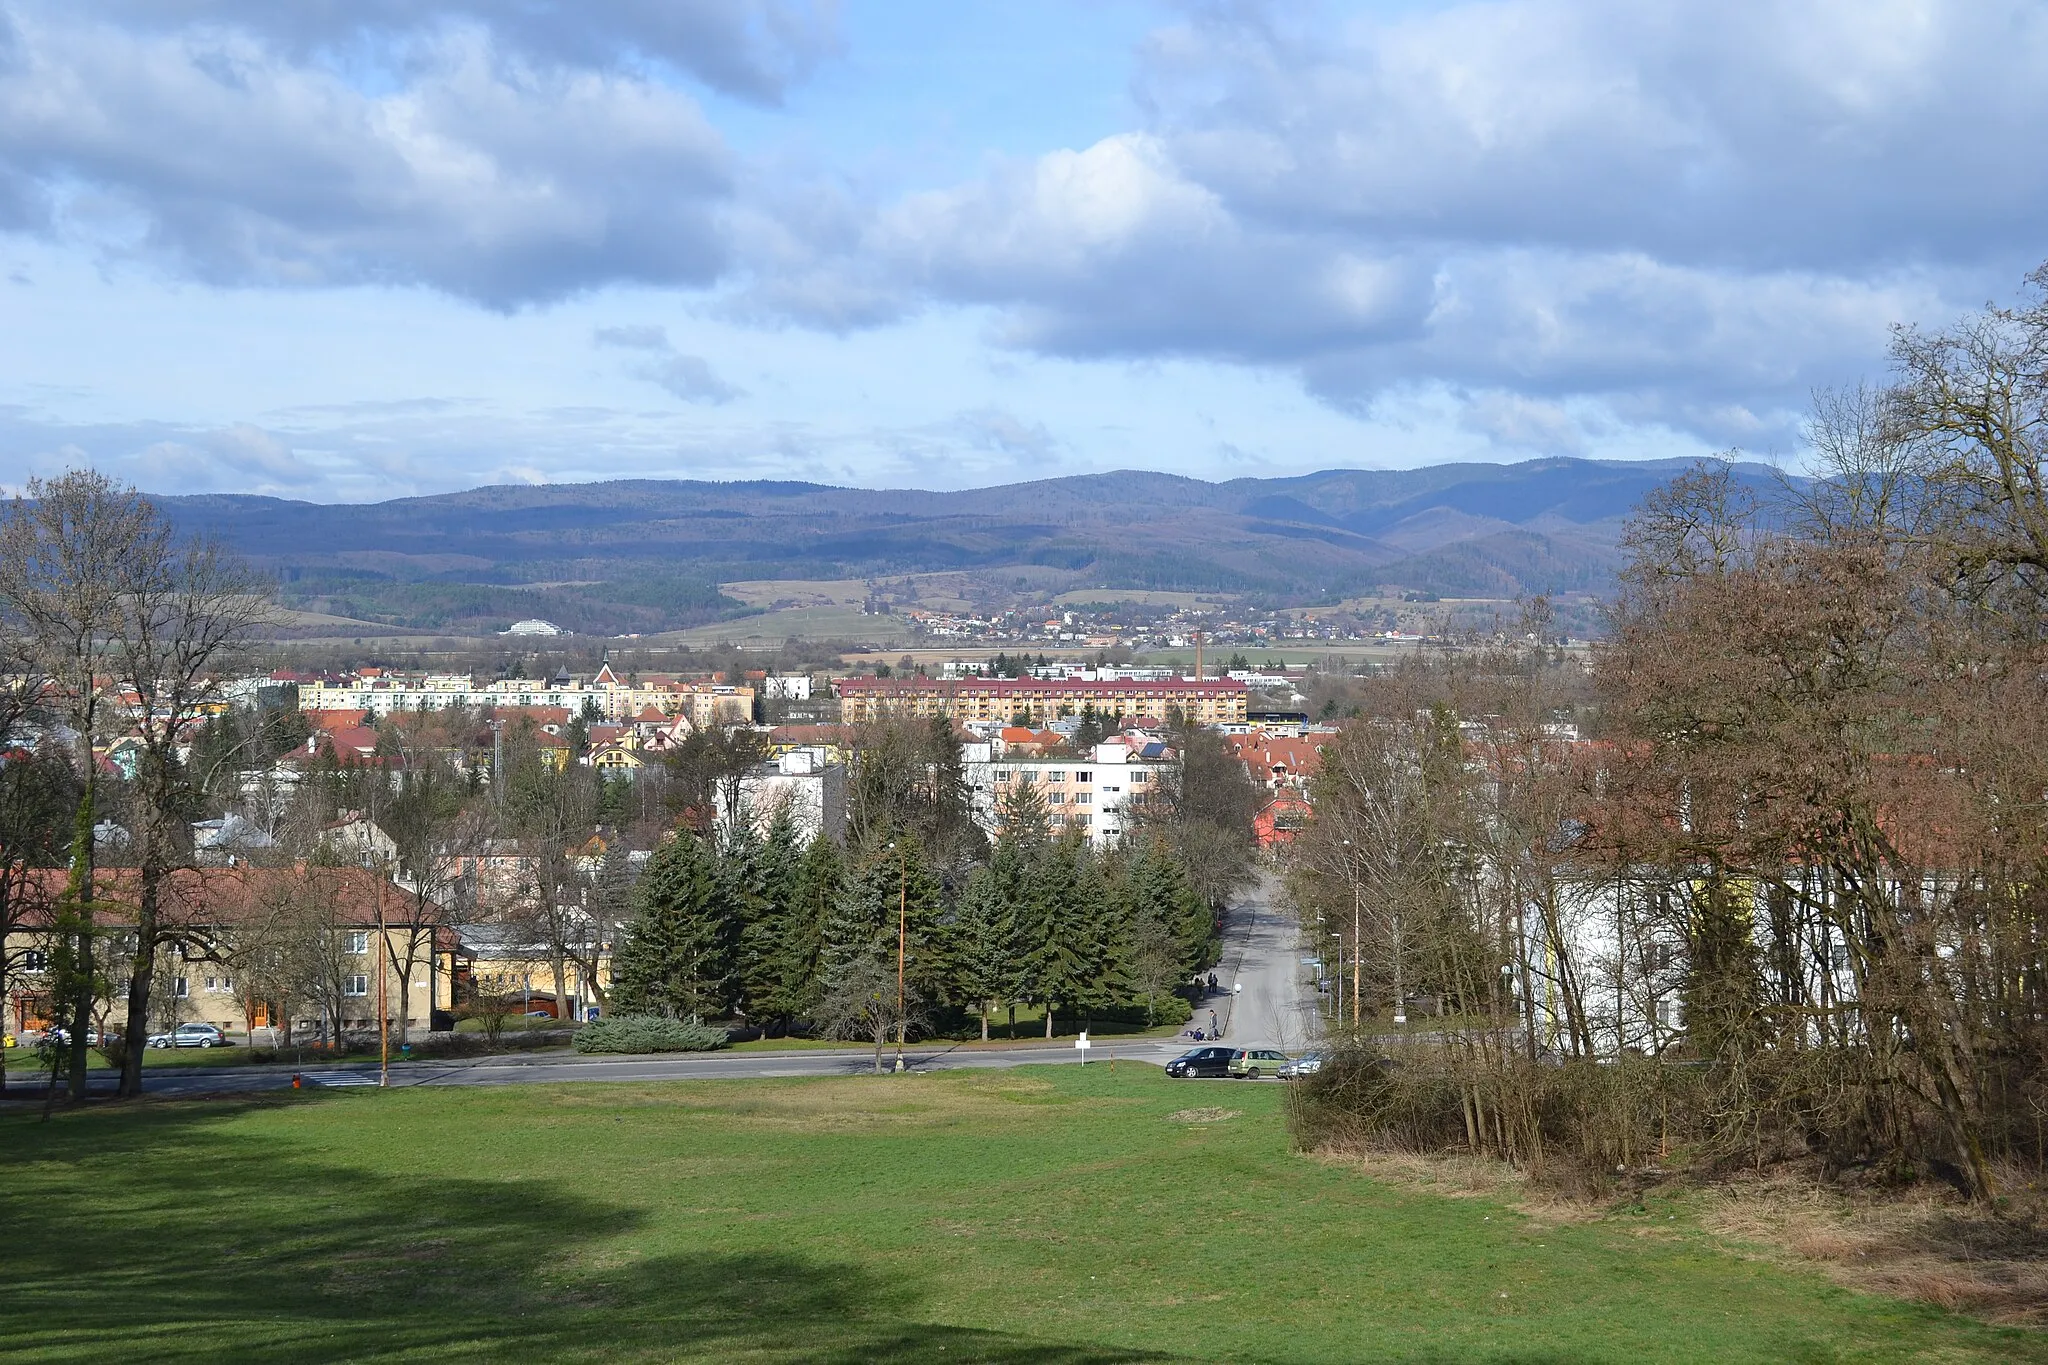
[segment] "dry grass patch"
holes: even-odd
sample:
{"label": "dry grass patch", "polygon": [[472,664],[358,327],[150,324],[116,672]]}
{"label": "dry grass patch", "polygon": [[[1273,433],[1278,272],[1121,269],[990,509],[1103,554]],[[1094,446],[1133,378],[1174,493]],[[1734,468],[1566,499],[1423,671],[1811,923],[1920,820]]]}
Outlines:
{"label": "dry grass patch", "polygon": [[1486,1198],[1501,1203],[1540,1227],[1600,1221],[1608,1213],[1605,1204],[1568,1198],[1535,1182],[1524,1172],[1492,1159],[1459,1154],[1436,1155],[1354,1148],[1318,1151],[1318,1159],[1350,1168],[1385,1184],[1446,1198]]}
{"label": "dry grass patch", "polygon": [[1043,1081],[1005,1078],[913,1075],[898,1077],[803,1078],[744,1086],[679,1087],[657,1083],[641,1086],[565,1087],[551,1097],[558,1108],[576,1110],[656,1109],[788,1131],[831,1133],[1015,1122],[1015,1104],[1099,1107],[1117,1101],[1061,1095]]}
{"label": "dry grass patch", "polygon": [[1180,1110],[1166,1116],[1166,1121],[1181,1124],[1207,1124],[1224,1122],[1240,1116],[1243,1111],[1211,1107],[1200,1107]]}
{"label": "dry grass patch", "polygon": [[1607,1222],[1646,1237],[1678,1236],[1699,1228],[1734,1253],[1778,1263],[1809,1265],[1845,1288],[1924,1303],[2003,1325],[2048,1326],[2048,1217],[2029,1200],[1996,1213],[1972,1207],[1948,1190],[1924,1188],[1909,1191],[1844,1189],[1795,1172],[1739,1176],[1707,1186],[1637,1171],[1632,1194],[1577,1199],[1490,1158],[1342,1149],[1318,1152],[1317,1157],[1403,1189],[1449,1198],[1485,1198],[1500,1203],[1540,1227]]}
{"label": "dry grass patch", "polygon": [[1700,1192],[1700,1225],[1729,1243],[1770,1256],[1810,1262],[1843,1286],[1923,1302],[2002,1324],[2048,1325],[2048,1227],[2026,1206],[1994,1213],[1970,1206],[1948,1191],[1875,1192],[1847,1191],[1781,1175],[1736,1179]]}

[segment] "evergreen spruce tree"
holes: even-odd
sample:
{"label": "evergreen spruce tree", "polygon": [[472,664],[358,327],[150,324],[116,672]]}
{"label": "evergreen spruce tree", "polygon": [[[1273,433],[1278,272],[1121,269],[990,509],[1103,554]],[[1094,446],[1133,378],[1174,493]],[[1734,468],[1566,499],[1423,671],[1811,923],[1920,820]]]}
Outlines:
{"label": "evergreen spruce tree", "polygon": [[614,997],[620,1013],[656,1014],[675,1018],[714,1016],[724,1009],[729,968],[717,861],[697,837],[684,830],[655,852],[633,894],[634,915],[616,955]]}
{"label": "evergreen spruce tree", "polygon": [[942,889],[926,863],[922,842],[906,830],[897,830],[892,838],[879,841],[848,877],[826,923],[822,953],[825,987],[831,991],[857,963],[880,960],[894,972],[898,958],[899,914],[903,922],[903,968],[907,987],[920,999],[937,1002],[953,995],[949,926],[945,920]]}
{"label": "evergreen spruce tree", "polygon": [[1072,914],[1073,931],[1078,937],[1086,969],[1075,1001],[1089,1012],[1113,1009],[1133,999],[1130,935],[1103,858],[1094,855],[1084,842],[1076,847],[1075,897]]}
{"label": "evergreen spruce tree", "polygon": [[722,938],[728,949],[730,995],[741,1014],[751,1017],[761,1012],[755,995],[761,981],[762,965],[757,954],[774,913],[766,881],[763,844],[744,810],[740,819],[730,826],[719,847],[717,859]]}
{"label": "evergreen spruce tree", "polygon": [[1028,853],[1037,850],[1048,839],[1049,825],[1043,795],[1036,784],[1018,784],[1007,789],[997,807],[998,839]]}
{"label": "evergreen spruce tree", "polygon": [[820,833],[811,843],[794,869],[789,913],[784,918],[776,956],[777,1010],[790,1019],[809,1017],[823,996],[825,967],[823,955],[827,923],[844,889],[846,869],[842,850],[832,838]]}
{"label": "evergreen spruce tree", "polygon": [[[1015,907],[1013,877],[1008,877],[992,863],[975,871],[969,881],[956,919],[955,938],[957,981],[962,997],[979,1012],[983,1042],[989,1039],[989,1017],[998,999],[1009,995],[1014,975]],[[999,847],[995,859],[1002,860],[1005,848],[1009,848],[1012,863],[1016,862],[1014,849],[1007,845]]]}
{"label": "evergreen spruce tree", "polygon": [[1184,868],[1163,843],[1155,841],[1133,858],[1129,871],[1130,893],[1133,917],[1154,920],[1173,944],[1179,971],[1190,975],[1210,965],[1214,959],[1214,919],[1188,879]]}
{"label": "evergreen spruce tree", "polygon": [[792,1015],[783,988],[782,948],[796,904],[802,855],[794,819],[785,806],[772,819],[765,839],[755,839],[752,834],[728,839],[725,858],[728,895],[741,922],[737,933],[736,978],[741,999],[748,1016],[764,1024],[787,1020]]}
{"label": "evergreen spruce tree", "polygon": [[1079,859],[1086,856],[1074,840],[1062,840],[1045,845],[1031,861],[1019,907],[1020,968],[1028,997],[1042,1003],[1045,1010],[1045,1037],[1054,1036],[1054,1011],[1062,1004],[1072,1009],[1086,1004],[1092,971],[1088,933],[1080,917]]}

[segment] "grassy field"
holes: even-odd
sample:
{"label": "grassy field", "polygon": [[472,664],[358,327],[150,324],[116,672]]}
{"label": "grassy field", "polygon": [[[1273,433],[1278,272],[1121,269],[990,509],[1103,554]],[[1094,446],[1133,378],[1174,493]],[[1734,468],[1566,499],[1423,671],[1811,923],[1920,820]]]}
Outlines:
{"label": "grassy field", "polygon": [[864,579],[842,580],[756,580],[721,583],[720,591],[750,606],[771,607],[781,601],[804,607],[847,606],[859,609],[870,591]]}
{"label": "grassy field", "polygon": [[777,646],[792,637],[811,639],[844,639],[885,645],[907,637],[907,623],[895,616],[862,614],[857,605],[783,609],[729,621],[647,636],[647,642],[699,647],[727,643],[744,646]]}
{"label": "grassy field", "polygon": [[10,1360],[588,1360],[1101,1362],[1139,1360],[1504,1362],[2048,1360],[2048,1339],[1835,1288],[1817,1278],[1731,1255],[1661,1207],[1576,1225],[1543,1226],[1488,1201],[1406,1193],[1288,1150],[1277,1085],[1177,1081],[1129,1064],[869,1079],[318,1093],[266,1101],[165,1103],[65,1116],[45,1127],[16,1114],[0,1118],[0,1223],[16,1233],[0,1314],[0,1355]]}

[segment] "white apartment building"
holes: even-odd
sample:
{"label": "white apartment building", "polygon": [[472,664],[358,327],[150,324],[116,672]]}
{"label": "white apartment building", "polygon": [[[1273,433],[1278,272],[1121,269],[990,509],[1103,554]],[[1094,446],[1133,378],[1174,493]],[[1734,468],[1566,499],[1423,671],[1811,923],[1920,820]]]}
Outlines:
{"label": "white apartment building", "polygon": [[359,675],[338,683],[316,681],[299,685],[300,710],[366,710],[379,717],[397,713],[458,708],[559,707],[579,715],[588,704],[605,721],[618,722],[638,719],[649,706],[664,715],[684,717],[695,727],[750,723],[755,695],[750,687],[658,680],[635,685],[618,680],[607,664],[591,680],[562,676],[551,679],[503,679],[479,686],[469,674]]}
{"label": "white apartment building", "polygon": [[992,835],[997,831],[1000,811],[1009,792],[1023,786],[1037,789],[1052,833],[1080,830],[1098,849],[1114,845],[1126,834],[1134,806],[1142,805],[1176,766],[1174,760],[1138,758],[1130,745],[1112,742],[1096,745],[1088,756],[995,758],[987,744],[963,745],[963,767],[977,822]]}
{"label": "white apartment building", "polygon": [[[743,816],[764,836],[779,814],[788,811],[801,841],[807,842],[821,834],[841,842],[846,835],[846,766],[831,762],[826,751],[816,745],[792,749],[739,777],[739,804]],[[721,833],[730,825],[724,801],[717,802],[715,821]]]}

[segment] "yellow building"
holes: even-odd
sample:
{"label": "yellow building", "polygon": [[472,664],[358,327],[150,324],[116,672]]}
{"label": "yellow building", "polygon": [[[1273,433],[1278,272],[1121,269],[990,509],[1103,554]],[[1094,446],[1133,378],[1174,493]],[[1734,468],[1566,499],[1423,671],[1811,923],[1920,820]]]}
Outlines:
{"label": "yellow building", "polygon": [[965,678],[957,679],[883,679],[858,677],[844,679],[838,684],[843,722],[855,725],[890,713],[945,717],[956,722],[1027,723],[1036,726],[1091,709],[1100,716],[1149,717],[1162,720],[1176,711],[1194,723],[1205,725],[1245,724],[1249,698],[1245,683],[1233,679],[1146,681]]}
{"label": "yellow building", "polygon": [[[395,1028],[402,1013],[417,1033],[453,1008],[464,959],[462,945],[436,912],[414,925],[411,894],[365,868],[298,865],[290,867],[174,871],[163,887],[161,915],[174,941],[159,949],[161,986],[152,999],[151,1026],[204,1021],[235,1035],[282,1025],[287,1014],[300,1035],[324,1025],[352,1032],[375,1030],[380,1009]],[[9,936],[5,951],[20,965],[0,1006],[0,1026],[15,1036],[37,1033],[46,1023],[49,918],[43,915]],[[131,925],[137,887],[133,870],[113,870],[95,878],[99,925],[108,954],[120,953],[124,925]],[[64,887],[64,869],[38,870],[27,892],[49,906]],[[118,1032],[125,1026],[126,997],[109,997],[97,1011],[94,1026]]]}

